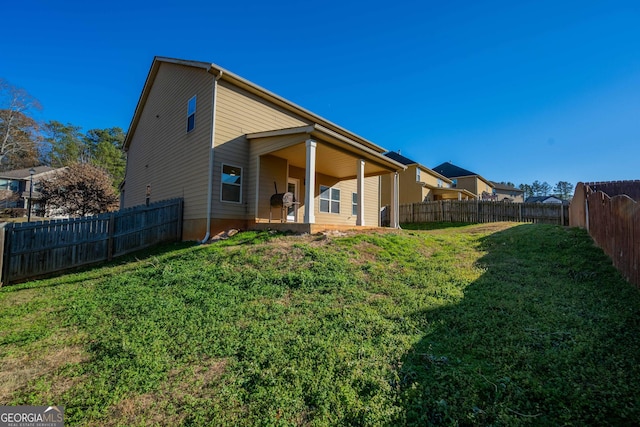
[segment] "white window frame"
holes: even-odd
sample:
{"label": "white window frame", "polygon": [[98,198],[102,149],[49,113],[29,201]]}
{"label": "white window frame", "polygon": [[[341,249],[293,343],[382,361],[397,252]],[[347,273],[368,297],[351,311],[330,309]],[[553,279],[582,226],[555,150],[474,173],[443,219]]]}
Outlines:
{"label": "white window frame", "polygon": [[[196,125],[195,121],[196,117],[197,101],[197,95],[195,95],[189,99],[187,105],[187,124],[186,129],[187,133],[189,133],[195,129]],[[191,128],[189,128],[190,122],[191,117],[193,117],[193,124]],[[193,109],[191,108],[192,106],[192,100],[193,102]]]}
{"label": "white window frame", "polygon": [[[340,189],[336,187],[332,187],[323,185],[320,185],[319,201],[318,206],[319,212],[324,213],[336,214],[340,214],[340,208],[341,202],[340,198],[341,196]],[[328,201],[328,211],[322,210],[322,201]],[[329,190],[329,198],[324,198],[323,195],[324,192],[323,189]],[[336,213],[332,207],[334,202],[337,202],[337,206],[338,208]],[[336,190],[338,193],[338,198],[334,200],[334,193]]]}
{"label": "white window frame", "polygon": [[[243,196],[242,186],[243,182],[243,168],[238,166],[222,163],[221,166],[221,173],[220,178],[221,176],[220,189],[220,201],[226,203],[241,204]],[[231,200],[227,200],[223,199],[223,191],[224,185],[236,186],[239,187],[239,201]],[[240,170],[240,183],[236,184],[237,183],[232,183],[224,182],[225,167],[227,167]]]}
{"label": "white window frame", "polygon": [[352,215],[357,216],[358,214],[358,194],[357,192],[353,192],[352,195]]}
{"label": "white window frame", "polygon": [[421,178],[421,172],[420,168],[417,167],[416,170],[416,182],[420,182]]}

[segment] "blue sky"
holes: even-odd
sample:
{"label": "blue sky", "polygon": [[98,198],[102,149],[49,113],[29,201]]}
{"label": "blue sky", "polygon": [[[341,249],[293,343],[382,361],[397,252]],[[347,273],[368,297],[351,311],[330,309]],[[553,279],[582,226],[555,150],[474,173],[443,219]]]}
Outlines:
{"label": "blue sky", "polygon": [[85,129],[128,126],[154,55],[214,62],[388,149],[398,151],[430,168],[447,160],[495,181],[530,182],[590,181],[640,179],[640,1],[412,1],[322,2],[274,1],[218,2],[204,1],[174,2],[21,0],[4,5],[0,36],[4,42],[0,55],[0,76],[38,98],[44,107],[38,118],[72,123]]}

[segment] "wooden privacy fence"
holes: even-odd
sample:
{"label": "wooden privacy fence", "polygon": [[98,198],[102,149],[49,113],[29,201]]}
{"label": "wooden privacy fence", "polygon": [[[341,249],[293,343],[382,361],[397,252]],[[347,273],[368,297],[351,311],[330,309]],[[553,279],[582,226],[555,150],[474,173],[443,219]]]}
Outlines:
{"label": "wooden privacy fence", "polygon": [[542,223],[568,225],[568,206],[559,204],[527,203],[519,203],[484,201],[453,201],[445,200],[443,201],[403,204],[399,208],[399,217],[400,223],[443,222],[460,222],[481,223],[505,221]]}
{"label": "wooden privacy fence", "polygon": [[90,217],[42,222],[18,223],[5,223],[0,230],[0,242],[3,248],[0,264],[3,284],[19,281],[80,266],[104,261],[163,242],[180,240],[182,236],[182,219],[183,199],[173,199],[152,204],[148,206],[140,206]]}
{"label": "wooden privacy fence", "polygon": [[596,243],[612,260],[614,265],[629,282],[640,289],[640,202],[640,181],[618,181],[601,183],[577,184],[571,205],[570,218],[570,225],[586,228]]}

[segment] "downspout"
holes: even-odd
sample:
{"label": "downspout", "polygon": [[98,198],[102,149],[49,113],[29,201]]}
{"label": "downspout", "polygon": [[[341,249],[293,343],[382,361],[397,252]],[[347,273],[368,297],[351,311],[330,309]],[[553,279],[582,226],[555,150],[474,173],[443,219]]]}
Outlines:
{"label": "downspout", "polygon": [[213,178],[214,153],[215,139],[215,130],[217,102],[217,92],[218,80],[223,76],[223,71],[219,70],[213,82],[212,97],[212,106],[211,129],[211,138],[209,154],[208,182],[207,203],[207,217],[206,234],[200,242],[202,244],[206,243],[210,238],[211,230],[212,204]]}

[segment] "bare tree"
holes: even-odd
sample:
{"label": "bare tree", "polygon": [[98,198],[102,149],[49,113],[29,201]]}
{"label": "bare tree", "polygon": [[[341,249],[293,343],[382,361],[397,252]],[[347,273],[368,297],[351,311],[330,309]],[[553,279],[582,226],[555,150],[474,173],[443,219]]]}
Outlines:
{"label": "bare tree", "polygon": [[39,102],[26,91],[12,85],[4,79],[0,79],[0,168],[8,169],[33,166],[37,164],[39,152],[39,127],[37,122],[29,115],[32,111],[41,109]]}
{"label": "bare tree", "polygon": [[56,212],[62,215],[79,216],[84,216],[117,210],[119,206],[119,198],[112,186],[111,178],[104,170],[88,163],[78,163],[69,166],[63,170],[40,182],[40,201],[45,203],[47,210]]}
{"label": "bare tree", "polygon": [[0,208],[9,208],[14,207],[19,200],[19,194],[9,189],[2,189],[0,192]]}

